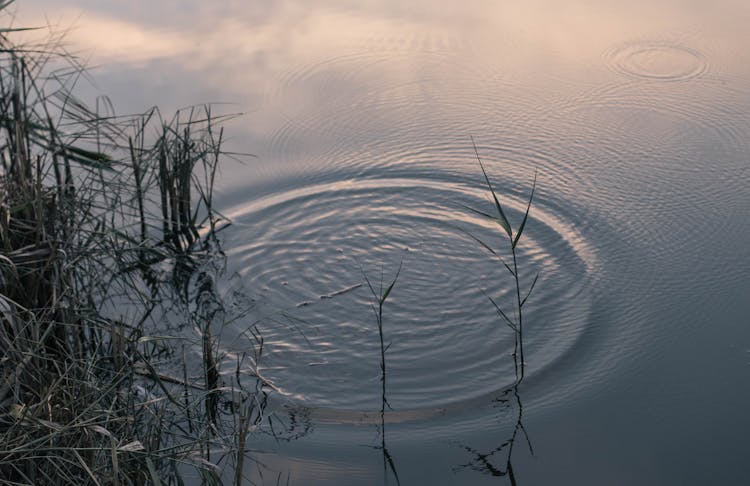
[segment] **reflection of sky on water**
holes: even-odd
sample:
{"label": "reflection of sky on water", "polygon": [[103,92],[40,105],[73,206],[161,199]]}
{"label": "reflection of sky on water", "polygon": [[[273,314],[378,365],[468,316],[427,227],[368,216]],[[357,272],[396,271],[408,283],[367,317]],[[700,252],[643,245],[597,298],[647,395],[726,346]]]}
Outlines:
{"label": "reflection of sky on water", "polygon": [[[353,146],[365,147],[369,141],[393,136],[381,127],[397,126],[405,119],[429,119],[443,137],[471,132],[484,139],[481,127],[492,116],[503,111],[506,125],[518,125],[520,117],[540,126],[533,118],[548,109],[553,116],[561,99],[585,98],[587,90],[610,83],[622,60],[616,56],[635,52],[626,43],[646,41],[698,48],[708,60],[708,75],[721,80],[680,94],[681,98],[710,98],[709,91],[728,86],[742,91],[739,102],[748,105],[741,71],[750,65],[745,21],[750,15],[750,5],[740,1],[708,2],[530,2],[448,1],[384,2],[304,1],[159,2],[69,1],[34,0],[18,3],[19,24],[42,24],[45,15],[53,25],[69,29],[65,43],[94,67],[95,93],[109,95],[119,113],[136,112],[157,104],[167,112],[194,103],[229,102],[224,111],[251,113],[230,127],[233,148],[259,155],[262,162],[277,158],[268,141],[283,125],[296,124],[298,129],[283,142],[296,153],[314,154],[349,137]],[[661,75],[673,68],[666,62],[670,53],[677,71],[691,72],[691,56],[674,50],[661,56],[662,66],[644,54],[629,60]],[[335,125],[332,120],[344,120],[352,109],[371,122]],[[496,99],[484,109],[468,110],[465,100],[482,100],[482,96]],[[371,107],[396,98],[409,101],[396,107]],[[261,168],[258,173],[279,171],[282,164],[275,160],[275,169]],[[614,109],[604,116],[621,117]],[[552,129],[565,129],[558,121]]]}
{"label": "reflection of sky on water", "polygon": [[[734,36],[740,41],[746,37],[742,15],[729,16],[713,2],[691,2],[690,7],[648,2],[526,2],[522,4],[506,2],[411,2],[407,7],[398,2],[348,2],[317,2],[312,9],[308,2],[100,2],[88,1],[56,2],[36,0],[18,4],[20,23],[39,24],[46,14],[50,22],[61,27],[73,26],[67,38],[72,50],[91,56],[91,62],[105,70],[119,70],[124,63],[142,67],[153,62],[168,62],[170,70],[177,69],[194,77],[189,82],[219,86],[230,99],[267,89],[278,74],[304,59],[329,58],[369,45],[424,42],[459,44],[469,39],[471,54],[490,65],[500,63],[512,71],[524,69],[541,73],[558,63],[593,68],[602,52],[614,43],[645,36],[663,36],[685,40],[710,32],[730,39]],[[732,5],[746,15],[750,9],[745,2],[720,2]],[[164,75],[156,64],[149,64],[155,79]],[[714,29],[719,22],[722,30]]]}
{"label": "reflection of sky on water", "polygon": [[[742,462],[747,402],[747,346],[746,312],[748,239],[747,172],[750,108],[750,3],[745,0],[705,1],[409,1],[196,1],[128,2],[31,0],[18,2],[19,24],[40,24],[44,11],[54,25],[73,27],[66,38],[70,49],[90,59],[99,92],[110,94],[119,112],[139,111],[155,103],[169,111],[196,102],[227,101],[249,115],[232,124],[233,148],[259,154],[258,162],[225,184],[238,187],[225,206],[237,208],[238,227],[258,228],[263,210],[280,215],[279,242],[299,241],[305,253],[311,250],[299,224],[338,208],[319,236],[324,240],[354,226],[345,219],[368,205],[324,204],[364,173],[383,185],[401,175],[422,189],[433,174],[438,194],[456,198],[458,183],[477,174],[467,135],[473,134],[499,177],[520,182],[512,189],[519,200],[526,194],[532,168],[539,168],[539,218],[543,209],[567,224],[551,225],[564,241],[580,249],[576,236],[596,253],[594,301],[582,344],[560,365],[538,379],[541,385],[523,401],[530,404],[529,422],[540,457],[522,476],[547,485],[561,469],[569,479],[580,473],[581,484],[603,484],[602,478],[618,477],[623,483],[707,478],[707,471],[728,474]],[[327,446],[317,467],[309,464],[315,453],[304,449],[298,462],[285,450],[271,460],[299,475],[324,482],[331,470],[349,463],[346,473],[366,481],[377,462],[363,469],[350,460],[358,452],[342,451],[340,423],[310,435]],[[422,446],[445,456],[444,464],[455,465],[453,453],[433,441],[425,446],[422,429],[410,435],[412,448],[399,447],[411,424],[389,428],[389,443],[407,480],[418,478]],[[264,199],[245,187],[264,170],[275,174],[286,164],[299,164],[303,175]],[[374,207],[362,220],[398,206],[406,219],[419,217],[401,191],[392,191],[399,204],[377,199],[384,191],[358,187]],[[491,450],[504,433],[491,437],[469,417],[463,430],[450,421],[444,428],[468,434],[471,447]],[[581,376],[579,368],[606,370],[589,396],[570,384]],[[309,201],[322,201],[320,212],[300,218],[296,191],[309,191]],[[443,221],[456,208],[435,197],[429,221]],[[542,388],[562,395],[544,413],[533,408]],[[717,452],[706,455],[699,437],[716,437]],[[269,279],[290,280],[278,271],[283,264],[268,265]],[[310,174],[316,167],[331,177],[314,182]],[[246,274],[263,273],[250,256]],[[545,236],[539,220],[528,237]],[[539,292],[555,287],[546,274]],[[404,271],[419,270],[414,257]],[[309,293],[315,298],[340,286]],[[264,243],[254,235],[242,244]],[[310,266],[327,255],[312,254]],[[329,459],[337,454],[350,454],[335,463]],[[438,480],[449,482],[440,472],[430,472]]]}
{"label": "reflection of sky on water", "polygon": [[[229,102],[235,105],[227,110],[253,113],[230,132],[242,140],[238,149],[262,155],[271,131],[308,110],[324,113],[318,106],[351,94],[362,100],[384,88],[438,80],[444,93],[461,93],[468,75],[454,77],[453,72],[471,70],[474,78],[486,78],[485,90],[509,92],[522,86],[524,93],[506,95],[510,104],[497,106],[510,111],[523,96],[551,106],[555,98],[577,95],[583,86],[600,84],[612,78],[602,55],[620,43],[645,39],[688,45],[699,39],[714,71],[735,71],[750,66],[745,21],[750,10],[746,2],[724,1],[721,8],[712,2],[606,2],[496,2],[480,1],[354,2],[334,1],[310,3],[301,1],[159,2],[68,1],[33,0],[17,3],[18,25],[41,25],[45,18],[60,28],[69,28],[65,44],[92,65],[98,92],[109,95],[119,113],[139,111],[156,104],[167,110],[201,102]],[[456,107],[436,103],[429,115],[437,120],[455,116]],[[381,109],[377,114],[385,124],[411,114]],[[364,63],[366,55],[397,60],[384,66]],[[322,138],[306,143],[302,134],[297,141],[303,150]],[[326,71],[327,78],[315,84],[317,71]],[[346,64],[352,55],[364,62]],[[322,81],[333,88],[319,92]],[[478,121],[484,114],[469,114]],[[414,108],[411,115],[425,117]],[[636,60],[648,64],[647,57]]]}
{"label": "reflection of sky on water", "polygon": [[[156,104],[168,110],[198,102],[236,102],[236,111],[254,112],[240,132],[248,142],[242,149],[257,153],[265,133],[304,110],[306,104],[322,103],[314,82],[300,82],[280,94],[278,86],[296,70],[314,70],[319,64],[357,54],[376,53],[396,58],[399,52],[443,53],[441,70],[431,70],[412,60],[355,75],[346,74],[325,80],[336,87],[330,94],[360,92],[365,97],[380,87],[422,82],[424,77],[439,78],[446,91],[460,92],[464,78],[451,75],[450,66],[465,71],[470,64],[477,74],[506,79],[507,83],[498,82],[496,90],[507,90],[507,84],[526,87],[538,100],[575,94],[584,82],[591,85],[611,79],[602,54],[621,42],[644,39],[688,44],[699,38],[715,69],[746,69],[750,57],[743,47],[746,43],[746,19],[750,9],[745,2],[724,0],[722,9],[714,2],[625,2],[504,2],[470,1],[364,2],[324,1],[313,4],[301,1],[159,2],[69,1],[34,0],[17,3],[19,25],[41,25],[45,18],[60,28],[70,28],[65,44],[93,65],[98,89],[112,98],[119,113],[137,111]],[[403,116],[395,113],[379,112],[380,116]],[[720,43],[722,51],[709,51]],[[726,15],[729,8],[738,15]],[[333,65],[331,70],[347,68]]]}

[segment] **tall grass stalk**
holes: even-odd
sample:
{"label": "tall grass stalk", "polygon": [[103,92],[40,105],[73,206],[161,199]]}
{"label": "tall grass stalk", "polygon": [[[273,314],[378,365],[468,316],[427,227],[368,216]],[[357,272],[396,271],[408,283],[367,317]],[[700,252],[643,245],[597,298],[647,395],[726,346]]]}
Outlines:
{"label": "tall grass stalk", "polygon": [[473,236],[481,245],[499,259],[507,271],[511,274],[514,284],[514,320],[510,317],[492,297],[485,293],[501,319],[514,333],[514,351],[513,355],[516,379],[516,383],[520,383],[524,379],[526,363],[524,354],[523,337],[524,326],[523,319],[523,309],[537,282],[539,274],[536,274],[531,284],[526,291],[522,292],[522,286],[519,274],[517,247],[526,226],[536,186],[536,172],[523,218],[515,232],[508,219],[486,171],[475,142],[472,136],[473,148],[494,204],[494,214],[468,207],[468,209],[497,223],[506,236],[512,260],[512,266],[505,262],[499,254],[487,243]]}
{"label": "tall grass stalk", "polygon": [[[512,275],[513,281],[514,306],[513,319],[501,307],[495,299],[485,292],[500,318],[514,333],[514,348],[513,357],[515,376],[513,384],[504,390],[503,395],[496,400],[496,404],[516,412],[515,421],[511,435],[495,448],[487,452],[483,452],[468,446],[463,448],[474,457],[472,461],[459,467],[459,469],[466,467],[497,477],[507,477],[512,485],[518,484],[512,461],[514,447],[520,432],[523,434],[530,452],[534,456],[532,444],[523,422],[523,408],[519,388],[525,377],[524,334],[523,309],[538,280],[538,272],[527,290],[523,291],[519,271],[518,253],[517,248],[527,223],[536,186],[536,173],[523,218],[517,229],[513,229],[490,180],[473,137],[471,137],[473,148],[492,199],[494,209],[493,213],[483,211],[468,207],[466,208],[493,221],[498,224],[507,238],[512,264],[507,264],[492,246],[473,235],[470,235],[502,263],[505,269]],[[504,455],[504,467],[493,464],[493,457]]]}

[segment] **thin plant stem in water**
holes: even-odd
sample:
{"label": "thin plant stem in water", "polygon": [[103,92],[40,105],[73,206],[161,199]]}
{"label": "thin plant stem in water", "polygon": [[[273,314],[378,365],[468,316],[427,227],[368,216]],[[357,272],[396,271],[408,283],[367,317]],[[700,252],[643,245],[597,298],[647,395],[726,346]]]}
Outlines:
{"label": "thin plant stem in water", "polygon": [[537,173],[535,172],[532,188],[523,219],[515,232],[509,221],[490,180],[473,137],[471,139],[476,157],[493,200],[495,213],[493,214],[467,207],[472,211],[496,222],[507,236],[509,246],[512,259],[512,267],[505,262],[491,246],[476,237],[471,236],[500,260],[513,277],[515,294],[514,313],[515,319],[511,319],[496,301],[486,294],[495,308],[498,315],[514,332],[515,341],[513,354],[516,379],[516,383],[520,383],[524,378],[526,365],[524,353],[523,338],[524,325],[523,320],[523,308],[535,286],[539,276],[538,273],[526,292],[522,293],[519,272],[517,247],[526,226],[536,186]]}
{"label": "thin plant stem in water", "polygon": [[371,307],[375,315],[378,328],[380,343],[382,398],[383,408],[387,405],[389,409],[392,409],[386,398],[386,364],[385,355],[390,345],[385,345],[383,325],[383,309],[385,303],[396,283],[400,274],[402,267],[401,263],[394,278],[385,290],[383,290],[383,281],[382,268],[379,287],[377,292],[365,272],[362,272],[366,282],[375,302]]}
{"label": "thin plant stem in water", "polygon": [[[515,232],[509,221],[490,180],[473,137],[471,139],[476,157],[493,200],[495,212],[492,214],[466,207],[473,212],[481,215],[497,223],[507,236],[512,260],[512,266],[506,263],[490,245],[473,235],[468,234],[502,262],[506,270],[512,275],[514,284],[514,320],[510,317],[492,297],[485,292],[502,321],[514,331],[514,349],[513,356],[515,375],[515,382],[505,390],[504,397],[512,393],[512,398],[499,397],[495,402],[510,407],[515,406],[517,411],[516,420],[510,437],[488,453],[483,453],[471,447],[464,446],[465,450],[475,457],[472,461],[459,467],[467,467],[494,476],[507,476],[513,486],[518,483],[512,464],[512,456],[516,439],[521,431],[533,457],[534,453],[530,438],[523,424],[523,407],[519,391],[519,387],[525,376],[524,336],[523,309],[540,276],[537,274],[526,292],[522,292],[520,279],[517,247],[527,223],[536,185],[536,174],[523,219]],[[505,451],[505,469],[493,464],[492,457]]]}
{"label": "thin plant stem in water", "polygon": [[375,315],[378,328],[380,344],[381,372],[381,407],[380,411],[381,427],[381,444],[379,448],[383,456],[383,467],[387,483],[387,472],[390,468],[398,486],[400,482],[394,461],[386,446],[385,431],[385,420],[386,406],[392,410],[391,404],[387,401],[386,390],[386,352],[390,346],[385,344],[383,324],[383,311],[384,305],[395,285],[402,269],[403,262],[401,262],[395,276],[386,289],[383,291],[383,273],[381,268],[380,282],[377,292],[363,269],[362,271],[363,275],[374,300],[372,305],[372,309]]}
{"label": "thin plant stem in water", "polygon": [[[519,276],[519,267],[517,247],[527,223],[536,185],[536,173],[524,216],[518,228],[514,231],[507,217],[485,168],[473,137],[471,141],[480,167],[494,204],[494,210],[492,214],[465,206],[473,212],[496,222],[507,236],[512,261],[510,265],[488,244],[471,234],[467,233],[498,259],[513,277],[514,289],[513,320],[501,307],[495,299],[485,292],[501,320],[513,331],[514,338],[513,362],[515,373],[515,381],[495,400],[495,404],[516,409],[515,423],[511,435],[498,446],[488,452],[483,452],[469,446],[463,446],[464,450],[474,457],[471,461],[458,467],[457,469],[469,468],[482,473],[497,477],[507,477],[512,486],[518,484],[512,461],[514,447],[520,431],[524,437],[530,453],[534,456],[534,450],[523,422],[523,406],[518,388],[526,375],[526,363],[524,355],[524,334],[523,309],[537,282],[540,274],[537,274],[526,292],[521,292],[521,280]],[[504,454],[505,467],[496,465],[495,457]]]}

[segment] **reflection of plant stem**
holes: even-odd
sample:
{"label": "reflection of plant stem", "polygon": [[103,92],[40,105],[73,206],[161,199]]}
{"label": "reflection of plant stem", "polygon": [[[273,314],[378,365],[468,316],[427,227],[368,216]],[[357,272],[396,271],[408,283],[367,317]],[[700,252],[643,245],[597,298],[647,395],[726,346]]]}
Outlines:
{"label": "reflection of plant stem", "polygon": [[385,403],[385,399],[383,402],[383,408],[381,408],[381,449],[383,456],[383,466],[384,474],[386,474],[386,484],[387,482],[387,471],[389,467],[391,470],[398,486],[400,486],[400,482],[396,468],[393,459],[388,450],[386,446],[385,433],[385,413],[384,409]]}
{"label": "reflection of plant stem", "polygon": [[523,407],[520,396],[518,392],[518,383],[512,387],[512,388],[518,411],[517,421],[510,439],[506,464],[506,471],[512,485],[516,485],[516,479],[513,471],[511,459],[516,437],[517,437],[519,431],[523,432],[525,438],[530,452],[532,455],[534,454],[531,442],[527,432],[522,422],[523,414]]}
{"label": "reflection of plant stem", "polygon": [[[523,422],[523,407],[518,388],[521,383],[515,383],[504,391],[505,397],[512,392],[513,398],[499,398],[496,402],[505,404],[509,407],[515,406],[517,411],[516,420],[510,437],[498,446],[488,452],[483,452],[469,446],[463,446],[463,449],[473,456],[470,462],[459,466],[455,470],[467,468],[496,477],[507,477],[513,486],[517,486],[517,480],[512,461],[515,442],[521,432],[532,456],[534,455],[533,447]],[[504,467],[496,465],[493,459],[496,455],[500,456],[505,453]]]}
{"label": "reflection of plant stem", "polygon": [[381,444],[380,448],[383,456],[383,467],[387,483],[387,472],[389,467],[398,485],[400,486],[400,482],[394,461],[386,446],[385,433],[385,408],[393,409],[387,401],[386,392],[386,365],[385,354],[390,345],[385,345],[383,326],[383,307],[395,284],[400,274],[402,264],[400,264],[397,272],[394,278],[387,288],[383,292],[382,270],[378,291],[376,292],[372,284],[363,270],[363,275],[374,299],[377,303],[377,307],[373,304],[372,309],[375,314],[378,328],[380,342],[381,372],[381,407],[380,411],[381,425]]}

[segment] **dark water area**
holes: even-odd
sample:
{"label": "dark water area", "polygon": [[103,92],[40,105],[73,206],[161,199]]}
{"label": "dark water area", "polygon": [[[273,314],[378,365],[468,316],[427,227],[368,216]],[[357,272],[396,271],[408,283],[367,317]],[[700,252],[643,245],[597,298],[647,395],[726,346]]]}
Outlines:
{"label": "dark water area", "polygon": [[[750,30],[750,4],[741,1],[573,2],[345,2],[135,2],[18,1],[19,23],[75,25],[67,37],[71,50],[90,57],[96,86],[85,86],[91,100],[105,92],[120,112],[137,112],[154,103],[166,110],[203,102],[232,102],[216,109],[246,113],[227,126],[231,149],[257,156],[224,166],[215,201],[234,223],[223,232],[229,275],[251,310],[222,331],[229,361],[253,344],[246,331],[256,324],[265,339],[264,356],[248,373],[259,372],[273,387],[268,414],[274,424],[253,433],[247,479],[266,484],[397,484],[475,484],[566,484],[741,485],[750,482],[750,386]],[[506,268],[470,235],[505,252],[501,228],[466,208],[493,209],[472,144],[472,136],[514,228],[521,223],[536,172],[536,193],[519,251],[519,274],[525,288],[540,277],[524,311],[525,380],[514,390],[513,333],[499,318],[487,294],[511,311],[515,289]],[[401,264],[403,269],[384,309],[389,408],[381,416],[380,349],[377,326],[363,272],[376,282],[392,280]]]}

